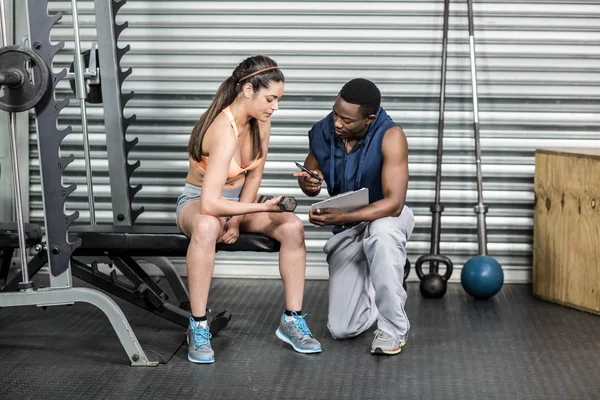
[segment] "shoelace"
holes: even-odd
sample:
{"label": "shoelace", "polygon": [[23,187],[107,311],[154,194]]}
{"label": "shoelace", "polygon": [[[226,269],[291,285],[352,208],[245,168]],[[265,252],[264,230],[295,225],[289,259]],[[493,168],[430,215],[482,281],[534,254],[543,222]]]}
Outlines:
{"label": "shoelace", "polygon": [[301,316],[296,313],[297,312],[292,312],[292,316],[296,318],[295,319],[294,323],[298,330],[304,335],[312,335],[312,334],[306,323],[307,322],[303,319],[310,314],[305,314]]}
{"label": "shoelace", "polygon": [[209,331],[208,327],[204,328],[199,325],[196,326],[192,325],[192,331],[195,345],[199,347],[206,345],[208,342],[208,340],[212,338],[212,334]]}

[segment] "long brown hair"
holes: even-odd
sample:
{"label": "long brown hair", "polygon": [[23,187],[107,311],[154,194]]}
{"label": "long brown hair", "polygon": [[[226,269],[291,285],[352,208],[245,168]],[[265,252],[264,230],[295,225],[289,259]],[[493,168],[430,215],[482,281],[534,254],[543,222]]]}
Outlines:
{"label": "long brown hair", "polygon": [[[197,122],[192,131],[188,146],[188,152],[192,159],[196,161],[200,161],[202,156],[202,142],[205,134],[209,127],[221,111],[232,103],[242,90],[243,85],[250,82],[254,91],[256,92],[263,88],[267,88],[271,82],[284,82],[284,76],[279,68],[272,69],[253,75],[252,74],[263,69],[273,67],[278,67],[277,63],[269,57],[259,55],[247,58],[236,67],[231,75],[219,87],[210,105]],[[257,158],[262,156],[262,151],[258,121],[253,118],[250,121],[250,125],[253,148],[253,158]]]}

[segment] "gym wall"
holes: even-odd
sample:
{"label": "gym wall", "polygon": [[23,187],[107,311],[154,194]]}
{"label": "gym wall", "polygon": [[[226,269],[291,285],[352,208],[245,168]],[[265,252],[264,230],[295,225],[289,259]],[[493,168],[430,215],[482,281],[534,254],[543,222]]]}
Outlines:
{"label": "gym wall", "polygon": [[[122,33],[120,46],[131,45],[131,51],[123,58],[122,67],[133,67],[133,74],[125,81],[124,91],[135,90],[136,96],[127,106],[125,115],[137,114],[137,122],[128,129],[128,138],[140,138],[129,159],[141,161],[141,167],[133,174],[132,183],[145,185],[134,201],[147,209],[136,222],[174,224],[175,201],[183,186],[187,167],[186,146],[191,129],[218,87],[243,58],[259,53],[274,57],[286,74],[287,84],[280,110],[274,115],[270,150],[260,194],[293,195],[299,200],[298,215],[305,220],[309,278],[327,278],[327,270],[322,248],[331,230],[310,226],[306,213],[312,201],[301,193],[292,175],[296,170],[293,161],[303,161],[308,147],[307,132],[311,125],[329,112],[340,86],[356,76],[375,80],[383,93],[383,105],[406,132],[410,149],[410,181],[407,201],[416,213],[416,230],[408,245],[410,262],[429,251],[431,216],[429,209],[434,195],[443,1],[413,1],[347,2],[337,1],[155,2],[130,0],[118,13],[117,22],[129,21],[129,28]],[[544,147],[599,147],[599,116],[600,51],[597,41],[600,5],[587,2],[550,2],[476,1],[474,6],[485,202],[490,208],[487,216],[489,252],[504,265],[506,282],[530,282],[532,255],[534,149]],[[451,1],[442,195],[446,208],[442,218],[442,253],[450,256],[456,266],[452,279],[460,277],[460,265],[477,252],[476,218],[473,209],[476,193],[466,2]],[[67,169],[67,182],[78,182],[79,188],[70,198],[68,209],[81,211],[80,224],[89,221],[79,109],[66,81],[59,83],[57,96],[71,96],[71,106],[63,111],[60,123],[72,125],[74,134],[67,136],[62,152],[75,154],[77,160]],[[107,163],[101,106],[88,106],[98,223],[112,222]],[[218,253],[215,276],[278,277],[277,254]],[[51,2],[50,11],[63,11],[64,17],[55,28],[52,39],[66,41],[65,49],[55,59],[55,69],[69,68],[74,47],[69,1]],[[42,203],[34,124],[30,124],[30,220],[43,223]],[[82,49],[89,49],[96,32],[92,1],[79,1]]]}

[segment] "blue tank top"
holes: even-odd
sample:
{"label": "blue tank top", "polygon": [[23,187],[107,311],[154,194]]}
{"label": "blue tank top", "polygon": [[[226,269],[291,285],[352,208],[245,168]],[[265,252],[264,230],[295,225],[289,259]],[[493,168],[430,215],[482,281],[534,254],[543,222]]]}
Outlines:
{"label": "blue tank top", "polygon": [[[309,147],[311,152],[315,157],[324,176],[329,195],[332,196],[349,191],[365,188],[369,188],[369,203],[383,199],[382,179],[381,175],[383,162],[382,143],[385,133],[390,127],[397,125],[381,106],[376,114],[376,119],[372,122],[363,138],[347,154],[343,142],[335,134],[333,119],[333,112],[314,125],[309,132]],[[342,227],[336,226],[333,230],[334,234],[343,231]]]}

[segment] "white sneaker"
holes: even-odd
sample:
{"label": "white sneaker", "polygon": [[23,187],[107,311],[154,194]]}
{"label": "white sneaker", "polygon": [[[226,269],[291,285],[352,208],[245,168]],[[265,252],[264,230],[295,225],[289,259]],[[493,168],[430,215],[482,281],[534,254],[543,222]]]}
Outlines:
{"label": "white sneaker", "polygon": [[397,354],[401,352],[402,348],[406,343],[405,341],[400,341],[391,335],[382,330],[378,329],[375,332],[375,337],[371,345],[371,354],[380,354],[393,355]]}

